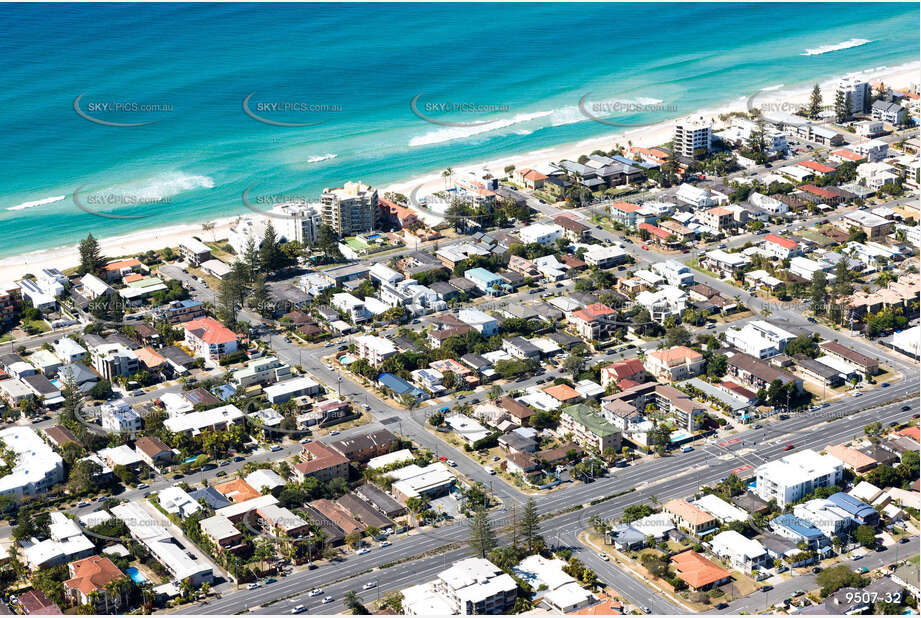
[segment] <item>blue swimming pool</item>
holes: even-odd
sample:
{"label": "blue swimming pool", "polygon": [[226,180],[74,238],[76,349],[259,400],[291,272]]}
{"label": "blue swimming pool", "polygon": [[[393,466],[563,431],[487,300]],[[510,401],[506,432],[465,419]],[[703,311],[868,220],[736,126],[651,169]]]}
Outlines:
{"label": "blue swimming pool", "polygon": [[134,582],[139,584],[143,583],[147,581],[145,576],[139,572],[137,568],[133,567],[128,567],[125,571]]}

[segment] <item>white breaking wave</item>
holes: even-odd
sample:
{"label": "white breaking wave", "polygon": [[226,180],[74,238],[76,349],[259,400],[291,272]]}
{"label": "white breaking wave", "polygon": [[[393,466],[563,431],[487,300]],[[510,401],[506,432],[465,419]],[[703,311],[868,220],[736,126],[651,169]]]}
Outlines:
{"label": "white breaking wave", "polygon": [[66,199],[66,195],[60,195],[33,201],[29,201],[7,208],[8,211],[16,211],[23,210],[58,202]]}
{"label": "white breaking wave", "polygon": [[182,172],[164,172],[149,179],[135,183],[117,186],[100,192],[115,195],[129,196],[138,201],[146,201],[151,202],[165,199],[184,192],[202,188],[209,189],[215,187],[213,179],[207,176],[186,174]]}
{"label": "white breaking wave", "polygon": [[[511,128],[510,133],[521,135],[527,135],[539,129],[547,127],[556,127],[590,120],[576,104],[552,110],[518,114],[510,118],[496,120],[492,122],[470,126],[446,127],[428,132],[411,138],[409,142],[410,147],[424,146],[473,137],[482,134]],[[624,106],[629,105],[651,106],[660,104],[664,101],[659,99],[640,97],[636,99],[624,100],[608,100],[603,103],[618,105],[612,109],[624,109],[629,112]],[[536,122],[546,118],[545,123]],[[608,113],[598,113],[600,117]],[[516,126],[525,124],[530,126]]]}
{"label": "white breaking wave", "polygon": [[[777,85],[766,87],[761,89],[761,92],[766,92],[779,90],[779,89],[783,88],[784,84],[777,84]],[[742,97],[743,99],[746,97]]]}
{"label": "white breaking wave", "polygon": [[320,162],[326,160],[337,158],[338,154],[332,154],[328,153],[324,155],[318,155],[310,157],[307,160],[308,163],[313,163]]}
{"label": "white breaking wave", "polygon": [[853,38],[836,44],[821,46],[817,48],[808,48],[801,55],[807,56],[820,55],[864,45],[873,41],[870,40],[857,38]]}

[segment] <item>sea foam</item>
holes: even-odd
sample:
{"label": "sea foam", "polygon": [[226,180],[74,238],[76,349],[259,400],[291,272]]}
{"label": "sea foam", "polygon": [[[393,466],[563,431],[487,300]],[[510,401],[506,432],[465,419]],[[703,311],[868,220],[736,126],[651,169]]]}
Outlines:
{"label": "sea foam", "polygon": [[60,195],[33,201],[29,201],[7,208],[8,211],[15,211],[24,210],[62,201],[68,197],[65,195]]}
{"label": "sea foam", "polygon": [[820,55],[864,45],[872,42],[871,40],[856,38],[851,39],[835,44],[821,46],[817,48],[807,48],[801,55],[807,56]]}

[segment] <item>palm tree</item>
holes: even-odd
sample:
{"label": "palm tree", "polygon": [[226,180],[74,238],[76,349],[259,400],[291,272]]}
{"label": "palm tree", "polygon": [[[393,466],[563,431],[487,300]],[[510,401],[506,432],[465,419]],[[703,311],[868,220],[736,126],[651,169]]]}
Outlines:
{"label": "palm tree", "polygon": [[355,610],[355,608],[361,601],[356,591],[350,590],[346,592],[343,598],[343,604],[346,608]]}

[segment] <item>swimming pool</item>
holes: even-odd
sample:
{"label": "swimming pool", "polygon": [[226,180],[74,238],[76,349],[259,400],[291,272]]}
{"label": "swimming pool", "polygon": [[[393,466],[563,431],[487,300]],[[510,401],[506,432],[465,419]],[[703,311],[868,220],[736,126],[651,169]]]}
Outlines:
{"label": "swimming pool", "polygon": [[147,580],[145,576],[139,572],[137,568],[133,567],[128,567],[125,571],[134,582],[140,584],[146,582]]}
{"label": "swimming pool", "polygon": [[692,437],[692,434],[685,430],[681,429],[673,431],[670,435],[670,442],[674,443],[682,441]]}

